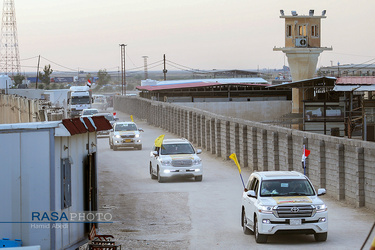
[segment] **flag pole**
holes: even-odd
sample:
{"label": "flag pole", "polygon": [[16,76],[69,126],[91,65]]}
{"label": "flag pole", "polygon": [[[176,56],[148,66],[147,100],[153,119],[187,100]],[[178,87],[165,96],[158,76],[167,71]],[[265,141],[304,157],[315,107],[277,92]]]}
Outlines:
{"label": "flag pole", "polygon": [[245,190],[245,186],[242,175],[240,172],[240,177],[244,188]]}
{"label": "flag pole", "polygon": [[305,145],[303,145],[303,161],[304,175],[306,175],[306,164],[305,149]]}
{"label": "flag pole", "polygon": [[233,160],[238,168],[240,177],[244,188],[245,190],[245,186],[241,172],[241,168],[239,163],[237,159],[237,157],[235,153],[233,153],[228,157]]}

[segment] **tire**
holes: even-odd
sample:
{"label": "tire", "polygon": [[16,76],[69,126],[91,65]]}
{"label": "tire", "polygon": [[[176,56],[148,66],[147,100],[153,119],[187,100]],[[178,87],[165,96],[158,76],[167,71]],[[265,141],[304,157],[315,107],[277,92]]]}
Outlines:
{"label": "tire", "polygon": [[316,233],[315,232],[314,237],[317,242],[322,242],[327,240],[327,232],[323,233]]}
{"label": "tire", "polygon": [[202,176],[195,176],[195,181],[202,181]]}
{"label": "tire", "polygon": [[116,151],[117,151],[117,146],[114,146],[113,144],[113,150]]}
{"label": "tire", "polygon": [[113,149],[113,146],[109,140],[109,145],[110,149]]}
{"label": "tire", "polygon": [[151,179],[157,179],[157,175],[156,177],[152,172],[152,166],[150,162],[150,173]]}
{"label": "tire", "polygon": [[163,183],[165,180],[165,178],[160,176],[159,169],[158,167],[157,172],[157,178],[159,183]]}
{"label": "tire", "polygon": [[242,225],[244,234],[249,235],[253,232],[246,226],[245,225],[247,224],[247,220],[245,215],[245,211],[243,209],[242,214],[242,223],[241,223]]}
{"label": "tire", "polygon": [[254,229],[255,239],[257,243],[266,243],[267,241],[267,237],[268,239],[267,235],[261,234],[259,234],[258,227],[257,217],[255,217],[254,220]]}

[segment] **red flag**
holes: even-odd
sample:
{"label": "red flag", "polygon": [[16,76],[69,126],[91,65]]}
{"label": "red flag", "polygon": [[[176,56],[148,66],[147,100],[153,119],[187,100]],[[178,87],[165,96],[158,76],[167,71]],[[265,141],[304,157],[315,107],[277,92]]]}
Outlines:
{"label": "red flag", "polygon": [[87,82],[87,86],[91,87],[92,84],[90,79],[88,79]]}
{"label": "red flag", "polygon": [[305,149],[305,153],[304,151],[305,157],[308,157],[310,153],[310,150]]}
{"label": "red flag", "polygon": [[311,151],[304,148],[303,150],[302,161],[303,163],[308,156],[309,156],[310,152]]}

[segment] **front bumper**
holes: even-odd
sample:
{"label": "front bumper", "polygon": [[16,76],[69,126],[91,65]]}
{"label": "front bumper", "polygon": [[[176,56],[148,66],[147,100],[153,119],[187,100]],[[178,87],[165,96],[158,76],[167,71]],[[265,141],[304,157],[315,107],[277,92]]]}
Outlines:
{"label": "front bumper", "polygon": [[113,145],[117,147],[137,147],[142,145],[142,141],[141,138],[130,138],[132,139],[126,138],[113,138]]}
{"label": "front bumper", "polygon": [[169,167],[162,166],[160,169],[160,173],[159,173],[161,177],[179,177],[177,176],[184,177],[194,177],[201,176],[203,175],[203,171],[201,163],[200,165],[194,165],[186,167],[175,167],[167,166]]}
{"label": "front bumper", "polygon": [[328,215],[327,210],[326,212],[316,213],[313,217],[297,218],[277,218],[272,214],[258,214],[258,229],[260,234],[264,234],[271,235],[278,233],[299,233],[297,232],[304,233],[324,233],[328,231]]}

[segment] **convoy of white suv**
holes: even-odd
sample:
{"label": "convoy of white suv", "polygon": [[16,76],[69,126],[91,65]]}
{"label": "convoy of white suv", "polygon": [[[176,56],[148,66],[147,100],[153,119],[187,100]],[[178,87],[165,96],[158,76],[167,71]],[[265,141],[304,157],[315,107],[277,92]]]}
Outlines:
{"label": "convoy of white suv", "polygon": [[290,171],[267,171],[263,172],[255,172],[251,174],[245,187],[242,198],[242,222],[243,232],[246,234],[255,233],[255,238],[257,243],[266,243],[268,235],[273,235],[277,233],[293,233],[314,234],[315,241],[324,241],[327,239],[328,223],[328,216],[327,207],[324,203],[318,196],[322,195],[326,193],[326,189],[319,189],[317,193],[309,179],[304,175],[298,172]]}
{"label": "convoy of white suv", "polygon": [[150,154],[150,162],[149,169],[150,175],[152,179],[158,179],[159,182],[164,182],[167,178],[176,177],[191,177],[195,178],[195,181],[202,181],[203,170],[202,165],[202,161],[198,155],[202,152],[199,148],[196,150],[193,146],[188,140],[184,139],[165,139],[160,147],[154,146]]}
{"label": "convoy of white suv", "polygon": [[[323,187],[316,192],[308,177],[298,172],[292,171],[265,171],[263,172],[253,172],[247,182],[242,196],[241,225],[245,234],[254,234],[257,243],[266,243],[268,236],[281,233],[292,233],[313,234],[316,241],[326,241],[328,228],[328,216],[327,207],[319,197],[327,192]],[[180,139],[164,139],[160,147],[154,145],[150,153],[149,170],[150,177],[164,183],[168,178],[181,177],[193,178],[197,181],[202,181],[203,172],[202,161],[198,155],[203,151],[196,148],[187,140],[182,138]],[[119,147],[134,147],[142,150],[141,131],[134,122],[115,122],[109,137],[109,144],[111,149],[115,150]]]}

